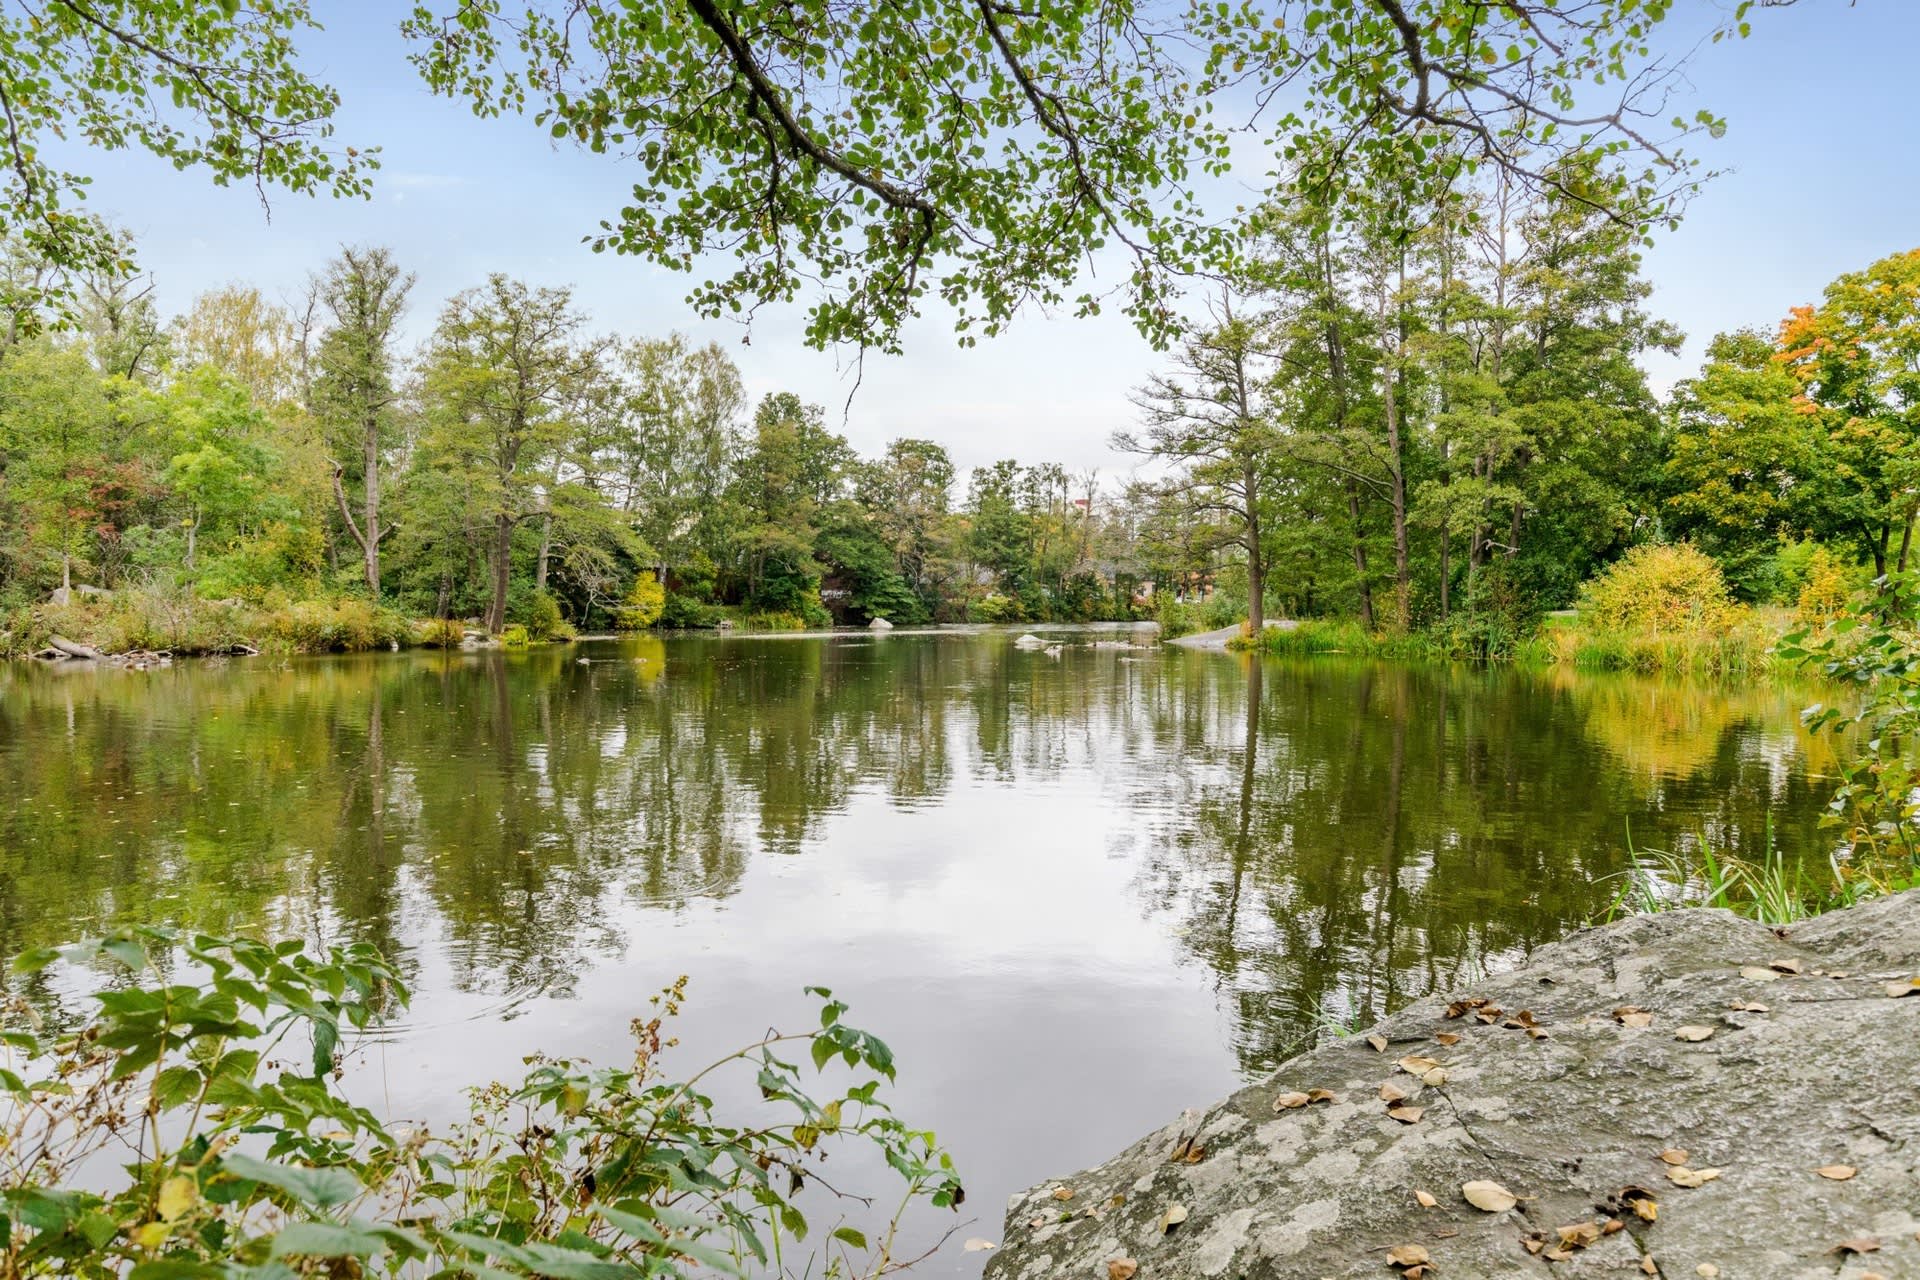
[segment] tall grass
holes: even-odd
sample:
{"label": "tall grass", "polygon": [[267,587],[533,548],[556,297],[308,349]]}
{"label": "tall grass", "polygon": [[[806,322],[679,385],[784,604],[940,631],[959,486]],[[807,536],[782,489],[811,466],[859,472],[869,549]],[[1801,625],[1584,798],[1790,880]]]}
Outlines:
{"label": "tall grass", "polygon": [[1776,844],[1769,822],[1764,853],[1756,860],[1719,852],[1703,839],[1695,853],[1633,848],[1629,832],[1630,867],[1619,874],[1620,885],[1607,910],[1606,919],[1692,908],[1719,907],[1770,926],[1785,926],[1856,902],[1914,886],[1914,867],[1899,871],[1855,866],[1830,857],[1824,874],[1811,874],[1804,865],[1790,862]]}
{"label": "tall grass", "polygon": [[1403,633],[1371,632],[1353,621],[1308,620],[1288,629],[1268,628],[1261,637],[1242,637],[1229,646],[1279,656],[1304,657],[1331,654],[1342,654],[1406,661],[1440,660],[1450,656],[1431,636],[1420,632]]}
{"label": "tall grass", "polygon": [[1766,618],[1752,617],[1724,631],[1617,631],[1584,626],[1578,620],[1544,627],[1526,653],[1533,660],[1567,665],[1585,671],[1626,671],[1644,674],[1679,674],[1732,678],[1770,675],[1779,665],[1775,651],[1782,630]]}

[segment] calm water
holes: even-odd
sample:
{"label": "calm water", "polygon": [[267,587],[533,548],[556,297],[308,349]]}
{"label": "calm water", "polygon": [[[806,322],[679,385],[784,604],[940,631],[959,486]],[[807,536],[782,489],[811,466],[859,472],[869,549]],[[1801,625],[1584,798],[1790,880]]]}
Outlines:
{"label": "calm water", "polygon": [[[151,673],[0,669],[0,952],[66,941],[120,917],[377,942],[404,961],[417,987],[411,1018],[371,1054],[357,1097],[402,1116],[446,1117],[460,1086],[515,1074],[531,1049],[625,1060],[627,1024],[652,989],[690,974],[686,1060],[809,1017],[803,984],[829,984],[901,1057],[900,1112],[942,1134],[968,1177],[975,1234],[996,1238],[1006,1193],[1096,1160],[1335,1028],[1363,1024],[1413,998],[1517,959],[1605,911],[1627,847],[1698,840],[1755,854],[1770,820],[1782,847],[1812,850],[1832,762],[1795,727],[1805,694],[1508,672],[1285,663],[1174,650],[1091,648],[1134,633],[1061,631],[1061,656],[1015,650],[1012,631],[782,639],[648,638],[518,654],[419,654],[186,665]],[[937,1270],[978,1270],[954,1241]]]}

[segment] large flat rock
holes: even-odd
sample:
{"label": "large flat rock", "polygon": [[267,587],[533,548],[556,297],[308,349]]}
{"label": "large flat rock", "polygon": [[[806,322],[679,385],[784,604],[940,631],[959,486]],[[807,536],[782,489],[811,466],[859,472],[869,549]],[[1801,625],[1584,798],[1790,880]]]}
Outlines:
{"label": "large flat rock", "polygon": [[[1396,1276],[1389,1249],[1418,1245],[1432,1260],[1417,1280],[1526,1277],[1920,1277],[1920,995],[1896,999],[1888,988],[1920,977],[1920,890],[1777,930],[1715,910],[1676,911],[1592,928],[1537,953],[1530,964],[1455,995],[1419,1001],[1372,1029],[1292,1059],[1268,1079],[1203,1110],[1188,1112],[1108,1162],[1014,1196],[988,1280]],[[1467,1203],[1462,1186],[1493,1181],[1521,1199],[1512,1208],[1488,1213]],[[1410,1125],[1388,1117],[1383,1085],[1422,1110]],[[1287,1106],[1317,1089],[1335,1099]]]}

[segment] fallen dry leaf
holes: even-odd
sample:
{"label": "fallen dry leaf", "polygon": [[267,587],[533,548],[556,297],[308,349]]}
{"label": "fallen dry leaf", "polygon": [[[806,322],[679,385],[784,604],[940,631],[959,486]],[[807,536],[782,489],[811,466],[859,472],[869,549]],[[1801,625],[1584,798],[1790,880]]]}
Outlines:
{"label": "fallen dry leaf", "polygon": [[1390,1264],[1396,1267],[1406,1268],[1426,1265],[1431,1262],[1431,1256],[1425,1248],[1416,1244],[1409,1244],[1392,1247],[1387,1254]]}
{"label": "fallen dry leaf", "polygon": [[1131,1280],[1138,1270],[1138,1264],[1136,1260],[1124,1257],[1110,1260],[1107,1268],[1109,1280]]}
{"label": "fallen dry leaf", "polygon": [[1190,1135],[1182,1139],[1175,1147],[1169,1158],[1172,1163],[1197,1164],[1205,1158],[1205,1148],[1197,1142],[1195,1136]]}
{"label": "fallen dry leaf", "polygon": [[1546,1028],[1538,1026],[1531,1026],[1526,1029],[1526,1033],[1529,1038],[1534,1040],[1549,1038],[1551,1033]]}
{"label": "fallen dry leaf", "polygon": [[1684,1166],[1678,1166],[1667,1169],[1667,1178],[1677,1185],[1686,1188],[1697,1188],[1717,1179],[1723,1171],[1717,1168],[1694,1169]]}
{"label": "fallen dry leaf", "polygon": [[1425,1072],[1441,1065],[1438,1061],[1428,1057],[1420,1056],[1407,1056],[1398,1060],[1397,1065],[1399,1069],[1413,1075],[1418,1076]]}
{"label": "fallen dry leaf", "polygon": [[1643,1028],[1651,1025],[1653,1013],[1641,1007],[1628,1005],[1616,1008],[1612,1015],[1617,1022],[1626,1027]]}
{"label": "fallen dry leaf", "polygon": [[1873,1237],[1858,1237],[1841,1242],[1829,1249],[1827,1253],[1840,1255],[1873,1253],[1881,1249],[1880,1239]]}
{"label": "fallen dry leaf", "polygon": [[1640,1270],[1647,1275],[1658,1275],[1658,1267],[1651,1255],[1644,1255],[1640,1264]]}
{"label": "fallen dry leaf", "polygon": [[1728,1006],[1729,1010],[1733,1011],[1763,1013],[1770,1011],[1770,1006],[1759,1002],[1748,1001],[1733,1003]]}
{"label": "fallen dry leaf", "polygon": [[1803,972],[1804,966],[1802,961],[1796,958],[1787,958],[1771,962],[1769,967],[1779,973],[1796,975]]}
{"label": "fallen dry leaf", "polygon": [[1390,1082],[1381,1084],[1378,1095],[1381,1100],[1390,1104],[1404,1100],[1409,1095]]}
{"label": "fallen dry leaf", "polygon": [[1186,1221],[1188,1216],[1188,1211],[1184,1206],[1177,1203],[1169,1206],[1158,1221],[1158,1229],[1162,1235],[1166,1234],[1174,1227]]}
{"label": "fallen dry leaf", "polygon": [[1485,998],[1473,998],[1449,1003],[1444,1016],[1450,1019],[1457,1019],[1472,1011],[1485,1008],[1490,1002]]}
{"label": "fallen dry leaf", "polygon": [[1442,1032],[1436,1034],[1434,1038],[1444,1046],[1452,1046],[1458,1044],[1462,1038],[1458,1033]]}
{"label": "fallen dry leaf", "polygon": [[1461,1188],[1462,1196],[1473,1206],[1487,1213],[1501,1213],[1513,1208],[1518,1202],[1518,1198],[1498,1183],[1484,1180],[1476,1180],[1464,1184]]}
{"label": "fallen dry leaf", "polygon": [[1743,966],[1739,972],[1742,977],[1749,980],[1763,982],[1772,982],[1778,979],[1779,973],[1769,967],[1753,966]]}
{"label": "fallen dry leaf", "polygon": [[1309,1103],[1325,1103],[1330,1104],[1337,1101],[1337,1095],[1331,1091],[1324,1089],[1314,1089],[1309,1091],[1308,1096]]}
{"label": "fallen dry leaf", "polygon": [[1591,1221],[1562,1226],[1556,1229],[1563,1248],[1585,1248],[1600,1239],[1602,1233],[1598,1223]]}
{"label": "fallen dry leaf", "polygon": [[1383,1036],[1376,1034],[1367,1037],[1365,1042],[1377,1052],[1384,1052],[1388,1047],[1388,1040]]}
{"label": "fallen dry leaf", "polygon": [[1074,1192],[1070,1187],[1060,1186],[1053,1189],[1051,1193],[1053,1199],[1060,1201],[1066,1201],[1073,1198]]}
{"label": "fallen dry leaf", "polygon": [[1920,976],[1905,982],[1890,982],[1886,984],[1885,989],[1888,996],[1894,998],[1916,995],[1920,995]]}
{"label": "fallen dry leaf", "polygon": [[1697,1043],[1710,1039],[1715,1033],[1715,1028],[1708,1026],[1695,1024],[1679,1027],[1675,1033],[1675,1039],[1686,1042]]}
{"label": "fallen dry leaf", "polygon": [[1684,1149],[1667,1149],[1659,1153],[1659,1159],[1669,1165],[1684,1165],[1688,1163],[1690,1153]]}
{"label": "fallen dry leaf", "polygon": [[1417,1202],[1424,1208],[1433,1208],[1438,1206],[1438,1200],[1429,1193],[1423,1190],[1416,1190],[1414,1194]]}
{"label": "fallen dry leaf", "polygon": [[1424,1108],[1419,1106],[1405,1105],[1398,1105],[1387,1108],[1387,1116],[1403,1124],[1411,1125],[1419,1122],[1424,1112]]}
{"label": "fallen dry leaf", "polygon": [[1621,1191],[1618,1197],[1620,1203],[1644,1221],[1651,1222],[1658,1220],[1658,1205],[1653,1193],[1645,1188],[1634,1186],[1628,1186]]}
{"label": "fallen dry leaf", "polygon": [[978,1252],[992,1250],[998,1246],[994,1242],[978,1237],[974,1237],[966,1240],[963,1244],[963,1250],[967,1252]]}
{"label": "fallen dry leaf", "polygon": [[1293,1091],[1282,1093],[1276,1096],[1272,1105],[1275,1111],[1295,1109],[1307,1106],[1310,1100],[1308,1093]]}
{"label": "fallen dry leaf", "polygon": [[1711,1263],[1703,1262],[1696,1267],[1696,1274],[1708,1280],[1712,1280],[1720,1274],[1718,1267]]}
{"label": "fallen dry leaf", "polygon": [[1858,1170],[1853,1166],[1841,1164],[1834,1164],[1818,1168],[1814,1171],[1824,1178],[1837,1181],[1844,1181],[1853,1178]]}

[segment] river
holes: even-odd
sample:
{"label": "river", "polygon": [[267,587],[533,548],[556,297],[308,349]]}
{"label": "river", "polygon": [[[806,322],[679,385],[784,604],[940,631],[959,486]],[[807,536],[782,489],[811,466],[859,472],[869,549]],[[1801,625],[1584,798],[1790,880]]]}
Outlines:
{"label": "river", "polygon": [[[1009,630],[789,637],[655,636],[550,649],[184,663],[160,671],[0,669],[0,950],[63,942],[122,918],[378,943],[401,961],[417,990],[412,1012],[367,1052],[356,1098],[390,1114],[446,1118],[462,1086],[514,1075],[533,1049],[620,1061],[648,992],[689,974],[685,1059],[812,1016],[802,985],[829,985],[899,1056],[898,1111],[941,1134],[969,1182],[968,1234],[995,1238],[1007,1193],[1100,1159],[1320,1037],[1361,1026],[1410,999],[1506,965],[1606,912],[1629,849],[1700,841],[1755,857],[1771,829],[1782,848],[1817,852],[1833,761],[1796,727],[1802,692],[1502,670],[1266,660],[1154,647],[1151,631],[1038,629],[1064,646],[1057,655],[1016,648]],[[932,1272],[978,1270],[954,1240]]]}

